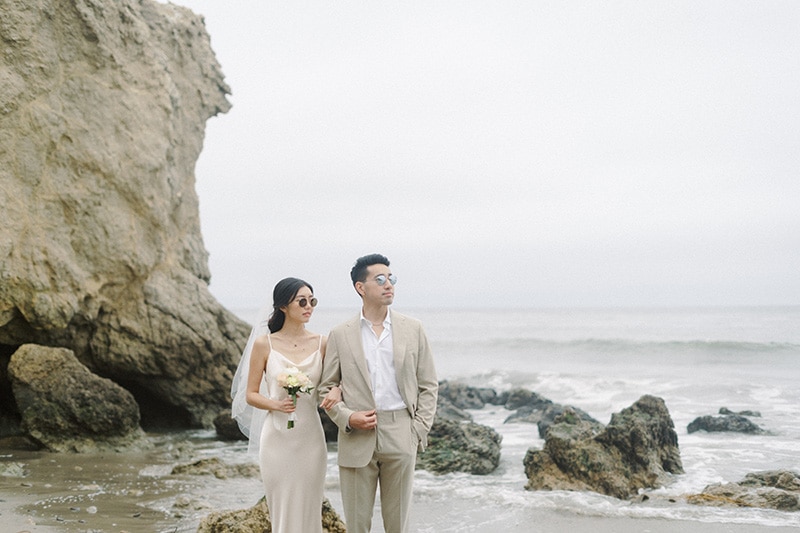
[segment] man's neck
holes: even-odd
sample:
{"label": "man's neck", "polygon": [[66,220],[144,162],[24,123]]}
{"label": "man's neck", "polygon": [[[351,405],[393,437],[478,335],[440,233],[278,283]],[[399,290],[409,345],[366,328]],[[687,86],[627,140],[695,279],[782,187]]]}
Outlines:
{"label": "man's neck", "polygon": [[371,306],[363,305],[362,310],[363,316],[373,324],[382,324],[386,317],[388,312],[388,306],[383,305],[375,306]]}

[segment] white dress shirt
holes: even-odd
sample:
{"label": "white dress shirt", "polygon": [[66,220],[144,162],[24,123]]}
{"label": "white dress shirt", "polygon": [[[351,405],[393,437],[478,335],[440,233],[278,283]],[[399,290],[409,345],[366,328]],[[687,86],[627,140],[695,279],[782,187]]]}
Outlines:
{"label": "white dress shirt", "polygon": [[370,375],[373,393],[377,410],[384,411],[399,410],[407,408],[398,388],[394,361],[391,320],[389,311],[383,323],[383,330],[379,338],[369,320],[364,317],[362,309],[361,318],[361,328],[362,344]]}

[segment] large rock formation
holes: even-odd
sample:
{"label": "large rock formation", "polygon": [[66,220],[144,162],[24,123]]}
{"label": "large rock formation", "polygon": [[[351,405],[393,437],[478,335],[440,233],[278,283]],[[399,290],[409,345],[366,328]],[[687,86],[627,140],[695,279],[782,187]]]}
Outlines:
{"label": "large rock formation", "polygon": [[631,406],[613,415],[607,427],[584,420],[576,413],[568,409],[554,421],[547,431],[544,450],[529,449],[523,462],[528,479],[527,490],[589,490],[623,499],[636,494],[639,489],[662,486],[668,482],[671,474],[683,473],[674,424],[662,399],[645,395]]}
{"label": "large rock formation", "polygon": [[201,237],[197,196],[194,187],[194,166],[202,147],[206,119],[229,110],[226,86],[201,18],[184,8],[149,0],[88,0],[17,2],[3,0],[0,8],[0,286],[0,431],[11,432],[10,420],[19,419],[5,369],[12,353],[25,343],[68,348],[95,374],[108,378],[132,392],[140,406],[144,424],[158,416],[163,424],[210,426],[221,407],[228,405],[229,383],[249,328],[210,296],[207,256]]}

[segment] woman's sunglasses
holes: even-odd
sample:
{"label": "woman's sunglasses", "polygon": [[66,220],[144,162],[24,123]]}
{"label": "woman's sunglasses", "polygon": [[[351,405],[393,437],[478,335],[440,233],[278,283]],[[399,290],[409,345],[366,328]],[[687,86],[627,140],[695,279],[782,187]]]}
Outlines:
{"label": "woman's sunglasses", "polygon": [[303,297],[298,300],[296,300],[301,308],[307,307],[306,306],[310,303],[311,307],[316,307],[316,306],[318,302],[317,298],[315,297],[310,298],[310,300],[305,297]]}

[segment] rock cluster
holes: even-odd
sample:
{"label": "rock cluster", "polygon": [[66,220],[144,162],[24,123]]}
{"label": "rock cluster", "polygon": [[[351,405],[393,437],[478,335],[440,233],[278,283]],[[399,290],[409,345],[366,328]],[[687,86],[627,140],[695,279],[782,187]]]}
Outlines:
{"label": "rock cluster", "polygon": [[22,414],[6,371],[13,353],[26,343],[70,349],[80,363],[99,378],[107,378],[131,393],[139,407],[143,425],[208,427],[221,408],[229,405],[229,385],[250,327],[221,306],[208,291],[208,260],[200,230],[198,200],[194,186],[194,167],[202,147],[206,119],[229,110],[228,91],[201,18],[185,8],[152,0],[42,0],[3,3],[0,26],[3,60],[0,75],[0,269],[0,437],[21,431]]}
{"label": "rock cluster", "polygon": [[662,399],[645,395],[631,406],[613,415],[605,429],[599,424],[584,420],[571,409],[565,410],[546,431],[544,450],[529,449],[523,462],[528,479],[527,490],[590,490],[622,499],[635,495],[641,488],[653,488],[666,484],[672,474],[683,473],[677,437],[671,417]]}
{"label": "rock cluster", "polygon": [[497,405],[514,412],[506,418],[505,423],[537,423],[541,435],[557,415],[569,409],[579,417],[593,424],[599,424],[587,414],[577,409],[555,403],[531,391],[520,388],[499,393],[492,388],[479,388],[456,382],[440,381],[436,416],[429,437],[429,448],[418,456],[417,467],[439,474],[458,472],[484,475],[492,472],[499,466],[502,436],[491,427],[474,423],[468,409],[481,409],[487,405]]}

